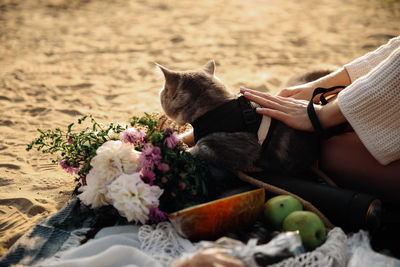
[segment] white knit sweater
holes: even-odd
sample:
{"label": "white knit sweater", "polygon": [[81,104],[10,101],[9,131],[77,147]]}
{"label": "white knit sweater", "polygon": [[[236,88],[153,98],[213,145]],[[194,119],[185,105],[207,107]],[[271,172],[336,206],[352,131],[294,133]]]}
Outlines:
{"label": "white knit sweater", "polygon": [[349,74],[352,84],[340,92],[338,96],[338,101],[340,109],[347,120],[351,125],[363,143],[369,151],[381,164],[386,165],[393,161],[400,159],[400,36],[390,40],[388,43],[344,66]]}

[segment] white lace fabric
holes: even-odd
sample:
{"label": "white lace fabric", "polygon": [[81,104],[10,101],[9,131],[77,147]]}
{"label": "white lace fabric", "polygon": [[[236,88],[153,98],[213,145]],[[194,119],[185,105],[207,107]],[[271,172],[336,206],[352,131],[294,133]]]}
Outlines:
{"label": "white lace fabric", "polygon": [[347,260],[347,249],[346,242],[347,238],[345,234],[341,228],[336,227],[328,233],[327,239],[324,244],[317,248],[313,251],[301,254],[295,257],[292,257],[271,266],[278,267],[315,267],[320,266],[333,267],[337,267],[346,266]]}
{"label": "white lace fabric", "polygon": [[140,227],[138,236],[141,243],[141,250],[143,251],[157,260],[165,266],[169,266],[172,262],[175,259],[185,252],[192,251],[194,247],[192,243],[188,240],[181,237],[173,227],[171,223],[167,222],[163,222],[156,225],[144,225]]}
{"label": "white lace fabric", "polygon": [[[400,261],[377,253],[372,250],[370,244],[370,240],[368,232],[361,230],[357,233],[350,235],[346,235],[341,228],[336,227],[328,233],[325,243],[311,252],[302,253],[296,256],[288,258],[278,263],[268,266],[277,267],[343,267],[348,265],[349,261],[353,262],[359,260],[354,257],[363,248],[363,257],[368,257],[371,262],[379,262],[382,264],[391,263],[387,266],[399,266]],[[178,258],[189,258],[198,250],[204,249],[204,245],[197,243],[193,244],[188,240],[181,237],[176,231],[170,223],[165,222],[155,226],[146,225],[141,227],[139,231],[139,239],[142,244],[141,248],[144,252],[158,260],[164,266],[170,266],[171,263]],[[245,245],[238,241],[238,242],[219,243],[214,246],[223,247],[228,250],[231,245],[232,252],[228,255],[235,255],[235,250],[244,251],[249,244]],[[258,267],[255,263],[250,266],[245,267]],[[238,250],[238,246],[242,246],[242,248]],[[207,247],[213,246],[208,243]]]}
{"label": "white lace fabric", "polygon": [[[46,260],[37,266],[73,266],[77,267],[94,266],[117,266],[121,267],[134,266],[146,267],[153,266],[170,266],[173,261],[179,258],[189,258],[198,251],[204,249],[204,242],[194,243],[180,236],[171,223],[164,222],[156,225],[133,226],[135,225],[109,227],[100,235],[83,245],[79,246],[79,242],[84,235],[85,231],[76,232],[73,239],[66,244],[65,248],[52,258]],[[400,261],[372,251],[368,232],[361,231],[351,236],[347,236],[340,227],[336,227],[329,232],[325,243],[313,251],[296,255],[271,266],[278,267],[300,266],[309,267],[325,266],[330,267],[336,267],[347,266],[350,262],[352,267],[361,262],[367,262],[380,263],[376,266],[400,266]],[[254,252],[263,246],[256,246],[255,240],[251,240],[247,245],[232,239],[228,242],[208,242],[207,247],[224,247],[228,255],[236,257],[245,261],[248,267],[258,267],[254,260],[245,260],[251,258]]]}
{"label": "white lace fabric", "polygon": [[[195,246],[187,240],[178,235],[173,226],[169,223],[161,223],[156,226],[145,225],[140,228],[139,233],[139,239],[142,244],[141,249],[145,252],[161,262],[165,266],[169,266],[173,260],[185,253],[193,253],[195,249]],[[303,266],[311,267],[324,266],[346,266],[348,255],[346,242],[347,238],[341,228],[336,227],[329,232],[326,242],[323,245],[311,252],[301,254],[295,257],[292,257],[285,260],[272,266],[276,267]],[[363,242],[369,242],[369,239],[364,238]]]}

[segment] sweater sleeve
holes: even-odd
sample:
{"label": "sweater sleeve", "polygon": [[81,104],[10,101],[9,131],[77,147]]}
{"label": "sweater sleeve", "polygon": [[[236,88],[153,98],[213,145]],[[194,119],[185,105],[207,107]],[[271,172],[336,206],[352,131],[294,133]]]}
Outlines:
{"label": "sweater sleeve", "polygon": [[352,82],[361,77],[369,72],[381,62],[385,59],[396,49],[400,46],[400,36],[393,38],[388,42],[384,45],[380,46],[379,48],[374,51],[368,53],[361,57],[360,57],[345,65],[344,66],[348,73]]}
{"label": "sweater sleeve", "polygon": [[[400,46],[390,54],[379,64],[368,73],[357,80],[339,93],[338,98],[339,107],[345,117],[368,150],[381,164],[385,165],[395,160],[400,159]],[[381,53],[387,53],[386,50]]]}

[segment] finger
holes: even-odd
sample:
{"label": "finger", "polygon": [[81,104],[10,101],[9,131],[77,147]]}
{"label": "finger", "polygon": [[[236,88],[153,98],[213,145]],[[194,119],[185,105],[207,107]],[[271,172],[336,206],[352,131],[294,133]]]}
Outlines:
{"label": "finger", "polygon": [[262,107],[275,109],[283,111],[288,111],[288,106],[282,105],[279,103],[275,101],[272,101],[262,96],[255,95],[248,92],[247,91],[244,95],[247,99],[256,103],[262,106]]}
{"label": "finger", "polygon": [[292,103],[298,103],[298,100],[292,97],[275,96],[274,96],[275,97],[284,102],[289,103],[289,102]]}
{"label": "finger", "polygon": [[243,95],[245,92],[249,92],[249,93],[263,97],[264,96],[268,94],[263,92],[262,92],[248,88],[240,86],[242,87],[240,87],[240,91]]}
{"label": "finger", "polygon": [[279,110],[267,108],[258,108],[257,107],[256,112],[263,115],[269,116],[273,118],[283,122],[283,123],[287,124],[288,122],[289,117],[288,114]]}
{"label": "finger", "polygon": [[[263,105],[261,103],[257,102],[259,98],[260,99],[263,99],[271,101],[283,106],[289,107],[292,103],[295,103],[291,100],[288,100],[288,98],[279,97],[264,93],[259,92],[254,94],[248,91],[246,91],[243,95],[248,99],[257,103],[261,105]],[[254,100],[250,99],[250,97],[254,97]]]}
{"label": "finger", "polygon": [[[277,96],[273,96],[268,93],[265,93],[251,89],[244,87],[240,87],[241,91],[242,94],[246,96],[246,93],[250,93],[250,94],[258,96],[264,98],[266,98],[272,101],[279,102],[277,98],[274,98]],[[284,101],[283,99],[280,101]]]}
{"label": "finger", "polygon": [[277,96],[288,97],[292,96],[294,94],[293,90],[283,89],[277,94]]}

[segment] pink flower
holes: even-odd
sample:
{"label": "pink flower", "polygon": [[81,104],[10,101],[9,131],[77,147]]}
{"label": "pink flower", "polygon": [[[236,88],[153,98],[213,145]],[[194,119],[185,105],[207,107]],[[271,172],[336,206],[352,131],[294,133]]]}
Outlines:
{"label": "pink flower", "polygon": [[128,129],[127,129],[121,133],[120,138],[122,142],[137,145],[142,145],[145,141],[145,139],[147,136],[145,132],[136,130],[135,128],[130,128]]}
{"label": "pink flower", "polygon": [[165,131],[170,135],[173,134],[174,131],[172,127],[167,127]]}
{"label": "pink flower", "polygon": [[174,132],[173,134],[172,134],[168,137],[166,138],[165,142],[168,148],[173,149],[179,142],[180,141],[178,137]]}
{"label": "pink flower", "polygon": [[168,220],[168,214],[158,209],[158,207],[151,207],[149,213],[149,218],[150,222],[155,223],[163,222]]}
{"label": "pink flower", "polygon": [[146,183],[150,185],[153,185],[154,181],[156,177],[154,172],[153,171],[149,169],[143,168],[140,172],[140,178]]}
{"label": "pink flower", "polygon": [[161,156],[161,151],[159,147],[154,147],[153,145],[149,144],[145,144],[141,154],[138,159],[139,163],[139,164],[142,168],[154,170],[153,169],[156,164],[158,166],[162,157]]}
{"label": "pink flower", "polygon": [[[151,152],[155,155],[160,155],[161,153],[161,149],[159,147],[155,146],[154,148],[153,146],[153,151]],[[161,159],[161,156],[160,157]]]}
{"label": "pink flower", "polygon": [[69,145],[70,144],[73,144],[73,141],[71,137],[69,137],[67,141]]}
{"label": "pink flower", "polygon": [[72,175],[76,175],[78,173],[79,169],[79,167],[70,166],[68,163],[66,159],[64,159],[59,162],[59,163],[62,168],[68,173]]}
{"label": "pink flower", "polygon": [[159,170],[164,173],[169,171],[170,169],[169,165],[166,163],[160,163],[158,166],[158,170]]}
{"label": "pink flower", "polygon": [[186,188],[186,184],[181,182],[181,183],[178,184],[179,188],[182,190],[184,190]]}
{"label": "pink flower", "polygon": [[84,186],[88,185],[87,184],[86,176],[85,175],[81,175],[80,177],[82,182],[82,185]]}
{"label": "pink flower", "polygon": [[163,183],[167,183],[168,181],[168,180],[165,176],[161,178],[161,182]]}

